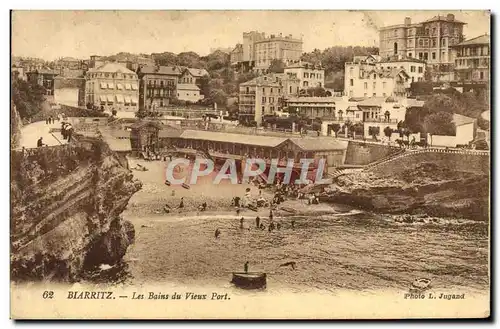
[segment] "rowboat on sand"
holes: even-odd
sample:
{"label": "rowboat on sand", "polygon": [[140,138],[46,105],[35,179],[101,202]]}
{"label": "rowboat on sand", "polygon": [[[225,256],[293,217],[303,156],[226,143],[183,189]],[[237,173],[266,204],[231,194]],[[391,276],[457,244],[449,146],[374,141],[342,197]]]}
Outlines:
{"label": "rowboat on sand", "polygon": [[266,273],[260,272],[232,272],[232,278],[231,283],[240,288],[247,289],[256,289],[265,288],[267,283],[267,278]]}
{"label": "rowboat on sand", "polygon": [[410,287],[410,292],[420,292],[430,288],[430,286],[431,280],[427,278],[416,278],[412,283]]}

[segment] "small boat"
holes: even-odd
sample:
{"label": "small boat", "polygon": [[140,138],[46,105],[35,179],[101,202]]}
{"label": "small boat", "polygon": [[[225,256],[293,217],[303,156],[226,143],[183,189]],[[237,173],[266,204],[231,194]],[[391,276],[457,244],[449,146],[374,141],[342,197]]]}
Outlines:
{"label": "small boat", "polygon": [[231,282],[236,286],[240,288],[247,289],[256,289],[265,288],[267,283],[267,278],[266,273],[260,272],[233,272],[233,276]]}
{"label": "small boat", "polygon": [[410,288],[410,292],[420,292],[425,290],[429,288],[430,286],[431,280],[427,278],[418,278],[411,284]]}
{"label": "small boat", "polygon": [[165,185],[170,186],[171,184],[171,182],[167,180],[165,181]]}
{"label": "small boat", "polygon": [[190,186],[188,184],[184,183],[182,183],[182,187],[186,189],[190,189]]}

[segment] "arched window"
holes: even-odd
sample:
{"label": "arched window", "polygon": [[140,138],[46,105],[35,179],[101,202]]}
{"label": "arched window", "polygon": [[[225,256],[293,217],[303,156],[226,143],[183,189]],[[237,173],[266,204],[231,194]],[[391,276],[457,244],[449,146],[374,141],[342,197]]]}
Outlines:
{"label": "arched window", "polygon": [[394,42],[394,54],[397,55],[398,51],[398,46],[397,42]]}

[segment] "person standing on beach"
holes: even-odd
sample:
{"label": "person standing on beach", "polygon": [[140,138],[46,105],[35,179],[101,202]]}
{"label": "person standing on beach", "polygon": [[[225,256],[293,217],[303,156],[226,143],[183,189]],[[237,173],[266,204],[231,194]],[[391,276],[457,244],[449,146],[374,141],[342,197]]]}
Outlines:
{"label": "person standing on beach", "polygon": [[256,221],[256,227],[259,228],[260,226],[260,218],[261,217],[257,216],[256,219],[255,223]]}
{"label": "person standing on beach", "polygon": [[273,219],[273,213],[272,209],[270,209],[269,216],[270,221],[274,220]]}
{"label": "person standing on beach", "polygon": [[245,262],[244,267],[244,272],[247,273],[248,273],[249,267],[249,262],[247,262],[249,261]]}
{"label": "person standing on beach", "polygon": [[180,209],[184,208],[184,204],[183,197],[181,197],[180,203],[178,207]]}
{"label": "person standing on beach", "polygon": [[241,217],[240,222],[240,229],[243,229],[244,225],[244,217]]}
{"label": "person standing on beach", "polygon": [[215,231],[215,238],[218,239],[221,233],[218,227]]}
{"label": "person standing on beach", "polygon": [[291,227],[293,230],[295,226],[295,222],[293,219],[291,222]]}

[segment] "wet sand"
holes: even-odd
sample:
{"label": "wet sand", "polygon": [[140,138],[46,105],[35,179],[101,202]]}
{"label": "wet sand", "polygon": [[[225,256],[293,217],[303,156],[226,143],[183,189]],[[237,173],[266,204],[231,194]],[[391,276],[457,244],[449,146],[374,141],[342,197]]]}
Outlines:
{"label": "wet sand", "polygon": [[[133,196],[123,216],[134,224],[136,229],[136,243],[130,247],[125,258],[130,283],[137,285],[167,282],[190,286],[204,284],[228,288],[231,272],[243,270],[244,261],[250,261],[250,271],[264,271],[268,273],[268,291],[290,291],[295,292],[318,291],[332,292],[342,289],[362,291],[383,290],[407,290],[410,283],[417,277],[429,277],[437,289],[480,292],[488,289],[488,226],[484,223],[456,222],[406,224],[394,222],[390,217],[363,212],[343,206],[324,204],[308,206],[301,200],[286,201],[284,205],[298,210],[297,215],[284,212],[275,213],[275,221],[282,223],[281,231],[263,231],[255,227],[255,216],[259,215],[267,227],[267,209],[258,212],[244,211],[239,217],[229,203],[233,196],[243,196],[246,186],[214,185],[201,184],[188,190],[178,187],[164,186],[161,174],[163,165],[159,161],[144,164],[151,170],[133,174],[144,182],[144,189]],[[167,202],[175,206],[182,195],[187,207],[180,213],[176,212],[166,215],[154,213]],[[196,207],[207,199],[208,209],[207,213],[197,213]],[[290,261],[298,262],[296,270],[279,265]],[[222,232],[220,239],[213,238],[216,227]],[[244,228],[240,228],[240,217],[245,217]],[[257,187],[252,187],[253,196],[257,194]],[[176,196],[171,196],[171,189],[176,190]],[[291,227],[291,220],[295,221],[295,228]]]}

